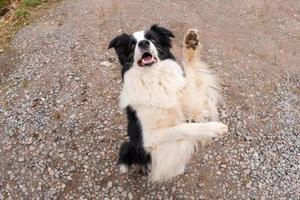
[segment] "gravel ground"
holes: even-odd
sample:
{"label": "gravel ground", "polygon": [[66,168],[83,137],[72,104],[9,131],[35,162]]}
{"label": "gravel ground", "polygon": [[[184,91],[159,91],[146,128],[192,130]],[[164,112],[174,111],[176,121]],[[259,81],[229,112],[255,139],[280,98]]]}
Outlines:
{"label": "gravel ground", "polygon": [[[0,55],[0,70],[1,74],[0,103],[0,199],[238,199],[300,199],[300,128],[299,123],[300,97],[300,2],[296,0],[274,1],[269,0],[231,1],[211,0],[191,1],[170,0],[162,1],[155,0],[137,1],[66,0],[32,24],[22,29],[13,41],[9,50]],[[118,97],[121,85],[120,76],[120,67],[113,52],[107,50],[108,41],[121,32],[132,32],[148,27],[155,22],[172,29],[176,36],[173,49],[180,62],[182,45],[181,39],[188,28],[199,28],[203,46],[202,57],[223,79],[224,99],[220,108],[221,119],[230,126],[230,133],[224,138],[198,150],[185,174],[168,183],[162,184],[152,184],[147,182],[147,178],[133,171],[126,175],[119,175],[116,163],[118,150],[121,144],[126,138],[126,120],[118,108]]]}

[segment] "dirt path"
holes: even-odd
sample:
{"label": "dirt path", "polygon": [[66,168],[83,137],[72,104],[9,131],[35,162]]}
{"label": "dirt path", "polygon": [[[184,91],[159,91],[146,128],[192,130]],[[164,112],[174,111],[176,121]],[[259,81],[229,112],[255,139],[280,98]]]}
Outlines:
{"label": "dirt path", "polygon": [[[300,3],[296,0],[275,1],[267,0],[237,1],[206,0],[200,1],[151,1],[136,1],[66,0],[54,10],[50,10],[46,15],[20,31],[12,42],[10,50],[0,55],[0,190],[0,199],[104,199],[108,197],[115,199],[300,199],[300,129],[299,125],[300,67]],[[230,125],[230,134],[209,147],[201,148],[189,166],[186,175],[179,177],[171,183],[160,185],[147,183],[147,178],[134,172],[129,175],[119,175],[116,163],[117,153],[121,143],[125,138],[125,120],[117,105],[119,91],[121,86],[119,66],[112,51],[107,50],[108,41],[121,32],[131,32],[147,28],[154,23],[158,23],[174,31],[176,37],[173,50],[180,61],[181,53],[181,39],[188,28],[199,28],[203,45],[202,58],[223,78],[224,92],[224,101],[221,108],[222,120]]]}

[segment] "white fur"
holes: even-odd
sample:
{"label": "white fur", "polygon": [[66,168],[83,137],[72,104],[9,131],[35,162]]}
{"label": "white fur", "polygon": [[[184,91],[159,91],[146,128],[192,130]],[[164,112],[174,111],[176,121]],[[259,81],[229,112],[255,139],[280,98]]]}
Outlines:
{"label": "white fur", "polygon": [[[195,49],[183,47],[183,62],[187,83],[186,88],[182,97],[183,110],[186,119],[190,120],[191,118],[197,122],[201,122],[210,120],[214,121],[218,121],[218,116],[217,105],[220,99],[220,87],[219,82],[216,76],[211,72],[206,64],[200,60],[200,51],[201,45],[199,44]],[[197,34],[197,40],[199,40],[198,30],[194,29],[190,29],[187,33],[185,38],[191,31]],[[183,40],[186,41],[186,39]]]}
{"label": "white fur", "polygon": [[141,122],[143,135],[144,146],[151,155],[152,159],[150,176],[153,181],[164,181],[182,173],[193,152],[196,141],[202,141],[209,140],[225,132],[227,128],[223,123],[183,123],[184,117],[182,112],[181,97],[186,86],[186,82],[181,68],[174,60],[165,60],[145,68],[135,65],[124,74],[124,83],[120,98],[120,107],[124,108],[129,105],[133,107],[137,112],[137,116]]}
{"label": "white fur", "polygon": [[133,37],[136,37],[134,38],[138,41],[137,42],[145,39],[144,34],[145,36],[145,31],[143,30],[144,31],[140,31],[133,33]]}
{"label": "white fur", "polygon": [[187,119],[193,119],[198,122],[208,121],[206,120],[218,121],[218,117],[217,104],[220,98],[219,92],[220,88],[218,82],[216,78],[208,68],[206,64],[202,62],[197,62],[199,63],[195,63],[195,68],[185,67],[185,71],[187,79],[187,84],[186,88],[182,97],[182,102],[186,120]]}
{"label": "white fur", "polygon": [[166,60],[155,64],[150,67],[141,67],[134,65],[130,70],[125,73],[124,78],[124,84],[122,89],[120,103],[122,109],[129,105],[138,106],[151,106],[160,108],[164,108],[173,107],[179,104],[178,93],[182,91],[186,84],[181,67],[175,62],[171,60]]}

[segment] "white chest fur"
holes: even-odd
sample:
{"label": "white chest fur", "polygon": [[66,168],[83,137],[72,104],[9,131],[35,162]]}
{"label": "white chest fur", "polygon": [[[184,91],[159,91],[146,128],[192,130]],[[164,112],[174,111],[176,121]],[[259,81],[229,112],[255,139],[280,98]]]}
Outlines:
{"label": "white chest fur", "polygon": [[178,94],[184,87],[186,83],[183,74],[181,67],[177,63],[172,60],[164,60],[148,68],[147,67],[143,68],[138,66],[133,66],[130,70],[125,73],[124,79],[124,83],[120,98],[120,105],[122,109],[129,105],[136,107],[137,106],[147,106],[157,108],[169,108],[175,106],[178,102]]}

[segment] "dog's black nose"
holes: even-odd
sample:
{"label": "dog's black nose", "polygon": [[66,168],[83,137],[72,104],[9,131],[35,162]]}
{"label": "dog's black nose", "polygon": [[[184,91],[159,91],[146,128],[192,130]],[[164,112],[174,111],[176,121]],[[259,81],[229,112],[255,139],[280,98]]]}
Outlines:
{"label": "dog's black nose", "polygon": [[143,40],[139,41],[138,45],[141,49],[145,49],[149,48],[150,42],[147,40]]}

